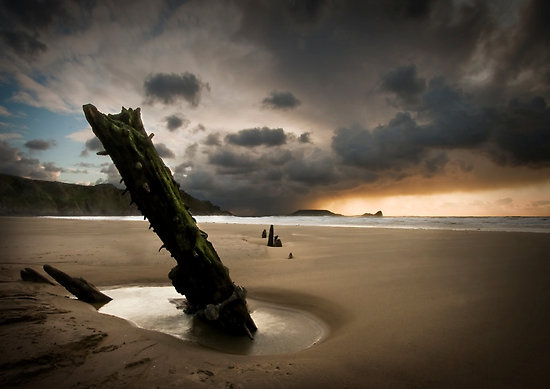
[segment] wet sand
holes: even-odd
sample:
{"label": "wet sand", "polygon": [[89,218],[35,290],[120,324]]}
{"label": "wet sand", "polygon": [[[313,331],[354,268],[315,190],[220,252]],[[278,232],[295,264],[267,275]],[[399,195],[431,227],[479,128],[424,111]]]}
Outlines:
{"label": "wet sand", "polygon": [[262,225],[202,224],[235,282],[248,288],[250,297],[303,310],[322,319],[331,330],[321,343],[297,353],[270,355],[235,355],[222,353],[160,333],[140,329],[119,318],[100,314],[87,304],[67,298],[63,287],[20,282],[19,271],[26,266],[39,270],[46,263],[105,288],[120,285],[167,285],[167,273],[175,263],[166,251],[156,252],[161,244],[145,222],[59,220],[28,218],[0,218],[0,339],[3,351],[0,356],[0,387],[120,387],[305,388],[322,387],[345,388],[380,387],[387,388],[546,387],[550,379],[550,234],[521,233],[274,226],[285,247],[269,249],[261,237]]}

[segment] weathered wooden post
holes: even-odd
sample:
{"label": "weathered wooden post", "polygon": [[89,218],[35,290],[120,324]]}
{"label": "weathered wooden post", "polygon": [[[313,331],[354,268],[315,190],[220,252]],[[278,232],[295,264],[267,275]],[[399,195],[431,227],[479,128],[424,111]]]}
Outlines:
{"label": "weathered wooden post", "polygon": [[274,246],[274,230],[273,225],[270,225],[269,233],[268,237],[268,241],[267,246],[272,247]]}
{"label": "weathered wooden post", "polygon": [[106,149],[98,155],[110,155],[120,174],[132,199],[163,243],[161,247],[169,251],[178,264],[168,274],[177,292],[185,295],[188,303],[186,312],[196,314],[214,322],[230,333],[252,336],[257,328],[248,311],[245,297],[246,291],[232,282],[228,270],[222,263],[212,244],[208,241],[206,233],[200,231],[184,203],[178,185],[174,180],[170,170],[159,156],[152,142],[153,133],[147,135],[142,122],[139,109],[122,109],[121,113],[106,115],[98,111],[95,106],[89,104],[83,106],[84,113],[94,132]]}
{"label": "weathered wooden post", "polygon": [[83,278],[72,277],[58,269],[47,264],[43,266],[44,270],[61,285],[80,300],[97,306],[101,306],[112,300],[112,298],[104,294],[93,285]]}

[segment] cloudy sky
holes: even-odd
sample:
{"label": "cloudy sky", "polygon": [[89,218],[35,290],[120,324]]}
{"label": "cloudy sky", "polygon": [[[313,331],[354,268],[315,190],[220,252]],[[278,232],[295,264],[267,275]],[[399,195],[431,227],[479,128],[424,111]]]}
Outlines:
{"label": "cloudy sky", "polygon": [[118,113],[122,107],[141,107],[145,128],[154,134],[158,152],[187,192],[241,215],[288,213],[300,208],[324,208],[349,215],[382,210],[388,215],[550,215],[550,22],[550,2],[542,0],[499,1],[437,0],[348,1],[344,0],[202,1],[81,0],[77,1],[0,0],[0,172],[39,179],[88,184],[119,181],[109,158],[95,155],[101,147],[84,118],[81,106],[90,102],[106,113]]}

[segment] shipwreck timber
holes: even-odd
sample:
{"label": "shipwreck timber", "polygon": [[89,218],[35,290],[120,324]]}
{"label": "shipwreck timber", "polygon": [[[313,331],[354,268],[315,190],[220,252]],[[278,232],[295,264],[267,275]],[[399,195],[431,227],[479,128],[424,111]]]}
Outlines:
{"label": "shipwreck timber", "polygon": [[204,232],[200,231],[184,202],[177,183],[173,178],[172,173],[159,156],[152,142],[153,133],[147,134],[141,119],[140,109],[124,109],[118,114],[106,115],[98,111],[95,106],[88,104],[83,106],[84,113],[94,132],[106,149],[98,155],[109,155],[117,168],[132,199],[163,243],[160,249],[166,248],[178,264],[169,272],[169,277],[177,291],[187,297],[187,313],[193,313],[212,321],[228,332],[252,337],[257,328],[248,311],[245,289],[234,284],[230,278],[228,269],[224,265]]}

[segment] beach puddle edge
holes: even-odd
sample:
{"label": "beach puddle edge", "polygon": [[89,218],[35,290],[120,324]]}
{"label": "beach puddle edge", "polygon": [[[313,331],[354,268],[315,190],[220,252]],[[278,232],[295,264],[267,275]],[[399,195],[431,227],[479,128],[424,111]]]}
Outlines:
{"label": "beach puddle edge", "polygon": [[131,322],[138,327],[168,334],[183,340],[197,343],[205,347],[229,354],[254,355],[270,355],[294,353],[307,349],[323,341],[329,335],[329,325],[322,319],[313,313],[290,304],[284,304],[282,300],[292,292],[286,292],[281,295],[280,291],[267,292],[263,290],[258,292],[258,299],[252,292],[247,299],[251,314],[258,327],[253,341],[245,337],[237,337],[225,334],[213,326],[184,313],[179,307],[184,296],[178,294],[172,286],[121,286],[101,289],[114,300],[102,307],[98,312],[122,318]]}

